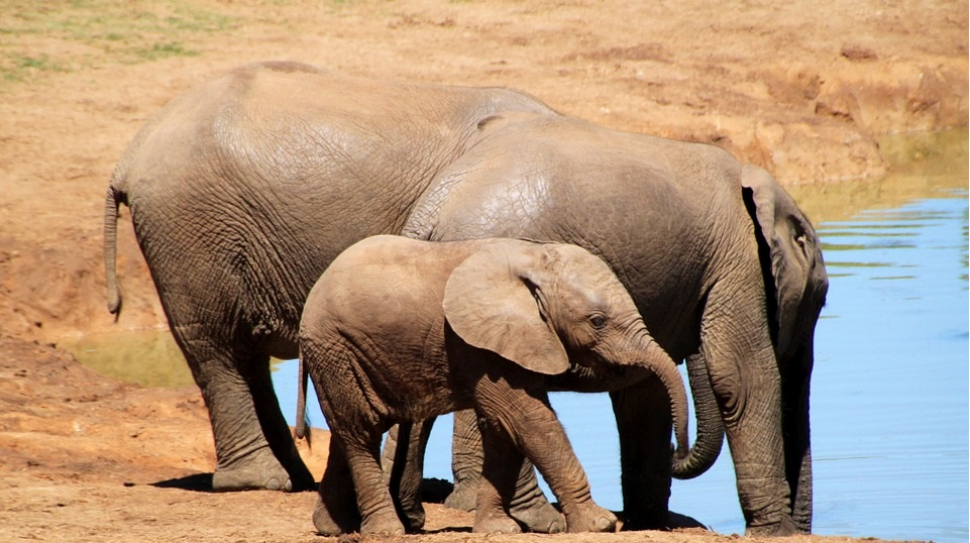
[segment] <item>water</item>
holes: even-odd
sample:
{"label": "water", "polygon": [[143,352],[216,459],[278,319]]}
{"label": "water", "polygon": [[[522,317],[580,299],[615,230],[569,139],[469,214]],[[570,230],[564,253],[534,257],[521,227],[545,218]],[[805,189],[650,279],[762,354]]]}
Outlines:
{"label": "water", "polygon": [[824,223],[820,231],[834,288],[818,335],[819,355],[813,381],[813,438],[816,463],[817,523],[836,533],[855,533],[855,518],[879,518],[878,530],[869,535],[930,538],[940,541],[968,540],[968,358],[967,193],[965,189],[945,195],[953,198],[918,200],[895,209],[861,213],[851,221]]}
{"label": "water", "polygon": [[[896,164],[895,173],[888,178],[795,188],[790,192],[817,225],[830,277],[830,290],[816,336],[816,362],[812,386],[812,415],[815,503],[814,530],[816,534],[944,541],[968,541],[968,480],[970,377],[968,370],[968,257],[967,130],[963,129],[942,134],[887,140],[880,145]],[[622,509],[617,436],[607,395],[552,394],[552,401],[588,474],[596,501],[607,508]],[[696,518],[720,533],[744,533],[729,450],[725,446],[715,467],[695,481],[674,481],[670,509]],[[428,453],[426,475],[450,480],[451,416],[438,419]],[[284,412],[292,424],[295,417],[296,363],[290,360],[274,366],[274,379]],[[314,398],[310,398],[312,424],[326,427]]]}
{"label": "water", "polygon": [[[968,372],[967,191],[940,193],[943,198],[918,200],[895,209],[859,213],[850,220],[822,222],[819,231],[831,280],[830,292],[816,336],[816,362],[812,386],[812,417],[815,501],[814,532],[831,535],[875,536],[888,539],[932,539],[939,542],[968,540]],[[731,464],[723,456],[710,474],[693,481],[675,482],[670,508],[693,515],[721,532],[741,532],[744,526],[737,503],[728,499],[734,484]]]}
{"label": "water", "polygon": [[80,337],[62,339],[57,346],[70,350],[79,362],[105,375],[150,387],[180,387],[194,384],[191,373],[172,335],[166,331],[148,329],[135,331],[128,330],[117,332],[90,334]]}

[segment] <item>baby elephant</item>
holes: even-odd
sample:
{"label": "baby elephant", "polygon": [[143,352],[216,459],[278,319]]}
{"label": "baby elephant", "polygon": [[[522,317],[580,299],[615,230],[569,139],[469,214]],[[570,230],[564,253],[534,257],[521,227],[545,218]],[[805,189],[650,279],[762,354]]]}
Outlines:
{"label": "baby elephant", "polygon": [[518,532],[521,528],[507,513],[524,456],[534,463],[560,501],[568,532],[614,531],[617,518],[593,502],[587,479],[548,400],[547,391],[589,387],[590,381],[620,385],[642,379],[652,371],[662,380],[671,399],[678,454],[687,451],[687,413],[685,389],[672,359],[653,341],[629,294],[603,260],[576,246],[502,239],[428,243],[395,236],[376,236],[360,242],[343,252],[325,271],[307,297],[300,328],[301,372],[309,371],[332,434],[329,462],[320,485],[320,498],[313,516],[317,530],[326,535],[345,533],[405,533],[379,465],[381,436],[394,423],[420,421],[455,410],[475,408],[482,427],[485,458],[474,527],[475,532]]}

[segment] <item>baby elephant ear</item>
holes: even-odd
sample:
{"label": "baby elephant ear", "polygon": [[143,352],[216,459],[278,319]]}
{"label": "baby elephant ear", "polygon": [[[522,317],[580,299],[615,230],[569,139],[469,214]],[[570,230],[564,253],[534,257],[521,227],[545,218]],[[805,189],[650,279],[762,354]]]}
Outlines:
{"label": "baby elephant ear", "polygon": [[486,246],[469,257],[453,270],[446,285],[443,306],[445,315],[451,327],[460,338],[470,345],[492,351],[528,370],[543,374],[554,375],[564,373],[569,367],[567,354],[554,329],[543,317],[543,309],[533,292],[536,287],[528,278],[541,263],[538,255],[532,255],[538,248],[533,244],[519,241]]}

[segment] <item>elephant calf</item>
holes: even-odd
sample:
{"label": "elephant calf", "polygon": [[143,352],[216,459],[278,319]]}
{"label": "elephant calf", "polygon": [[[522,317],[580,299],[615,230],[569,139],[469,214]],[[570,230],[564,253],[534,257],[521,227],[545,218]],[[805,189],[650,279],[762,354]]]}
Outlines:
{"label": "elephant calf", "polygon": [[678,453],[687,451],[686,392],[674,362],[651,337],[629,294],[605,262],[578,246],[504,239],[489,239],[435,243],[392,236],[366,238],[341,254],[322,275],[307,297],[300,326],[301,384],[310,373],[332,434],[329,461],[320,486],[320,498],[312,519],[322,534],[404,532],[379,464],[381,435],[395,423],[416,422],[459,409],[475,408],[482,428],[485,459],[474,527],[475,532],[518,532],[521,526],[507,513],[525,456],[540,470],[561,503],[568,532],[614,531],[617,517],[593,502],[586,478],[551,407],[546,393],[579,375],[609,382],[642,379],[651,371],[663,382],[671,401]]}

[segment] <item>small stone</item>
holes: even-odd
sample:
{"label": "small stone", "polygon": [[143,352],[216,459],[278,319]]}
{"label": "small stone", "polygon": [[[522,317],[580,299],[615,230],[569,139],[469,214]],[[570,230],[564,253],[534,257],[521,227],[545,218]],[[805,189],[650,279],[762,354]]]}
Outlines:
{"label": "small stone", "polygon": [[863,61],[873,61],[878,59],[877,53],[873,50],[869,48],[857,45],[844,45],[841,50],[841,55],[848,60],[856,62]]}

